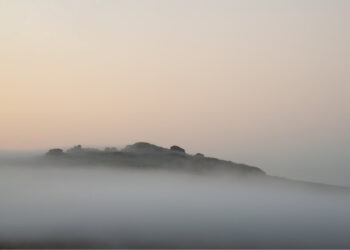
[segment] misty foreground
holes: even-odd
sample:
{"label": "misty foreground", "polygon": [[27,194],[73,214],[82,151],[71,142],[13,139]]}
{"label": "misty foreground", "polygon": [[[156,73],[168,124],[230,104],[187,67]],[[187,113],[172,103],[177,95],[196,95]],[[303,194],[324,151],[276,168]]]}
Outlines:
{"label": "misty foreground", "polygon": [[350,248],[350,188],[340,187],[290,180],[266,175],[260,168],[207,157],[201,154],[189,155],[182,148],[175,146],[168,149],[145,143],[136,143],[119,151],[114,148],[107,148],[103,151],[83,148],[78,146],[66,151],[55,149],[49,151],[47,155],[36,157],[14,157],[10,159],[0,158],[0,219],[0,248]]}

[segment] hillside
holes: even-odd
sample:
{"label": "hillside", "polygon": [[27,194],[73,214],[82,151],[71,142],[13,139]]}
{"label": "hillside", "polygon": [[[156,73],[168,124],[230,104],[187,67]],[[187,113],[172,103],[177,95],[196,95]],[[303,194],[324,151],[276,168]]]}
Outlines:
{"label": "hillside", "polygon": [[252,175],[265,175],[265,172],[260,169],[259,168],[247,165],[205,156],[199,153],[194,155],[187,154],[185,150],[177,146],[173,146],[169,149],[144,142],[139,142],[128,146],[127,146],[119,151],[114,148],[107,148],[103,151],[89,148],[84,148],[79,145],[65,151],[58,149],[51,149],[46,155],[45,159],[51,162],[62,164],[107,165],[127,167],[160,168],[182,170],[199,173],[227,171],[235,175],[241,176]]}

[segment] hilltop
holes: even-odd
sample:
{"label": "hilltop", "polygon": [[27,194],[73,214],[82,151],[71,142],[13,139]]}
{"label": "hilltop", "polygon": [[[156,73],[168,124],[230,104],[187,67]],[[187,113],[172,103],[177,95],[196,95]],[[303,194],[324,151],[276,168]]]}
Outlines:
{"label": "hilltop", "polygon": [[289,187],[308,191],[345,193],[350,194],[350,188],[326,184],[295,180],[268,175],[261,169],[257,167],[248,165],[206,156],[200,153],[194,154],[189,154],[182,148],[175,145],[169,148],[159,146],[145,142],[138,142],[119,149],[112,147],[108,147],[103,150],[92,148],[85,148],[80,145],[78,145],[65,151],[58,148],[49,150],[39,163],[71,166],[77,165],[84,166],[106,166],[147,170],[156,169],[179,171],[185,173],[219,175],[231,176],[236,180],[247,180],[248,177],[253,177],[254,182],[274,188]]}
{"label": "hilltop", "polygon": [[100,150],[92,148],[84,148],[80,145],[76,146],[65,151],[58,148],[49,150],[45,157],[54,162],[68,164],[84,164],[93,165],[97,164],[127,167],[158,168],[185,170],[198,173],[227,171],[235,175],[241,176],[254,175],[265,175],[265,172],[256,167],[247,165],[205,156],[199,153],[193,155],[186,153],[185,149],[175,145],[169,148],[162,147],[146,142],[139,142],[127,146],[119,150],[115,148],[105,148],[105,150]]}

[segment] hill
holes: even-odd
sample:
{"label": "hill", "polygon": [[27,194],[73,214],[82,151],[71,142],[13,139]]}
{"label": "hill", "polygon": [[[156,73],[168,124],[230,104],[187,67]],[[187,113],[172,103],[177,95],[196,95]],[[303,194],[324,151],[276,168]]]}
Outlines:
{"label": "hill", "polygon": [[45,158],[51,162],[60,164],[107,165],[112,166],[144,168],[152,169],[157,168],[180,170],[184,170],[199,173],[218,172],[223,171],[231,173],[238,176],[257,175],[265,175],[265,172],[256,167],[210,157],[206,157],[202,154],[197,154],[193,155],[187,154],[185,150],[178,146],[173,146],[169,149],[145,142],[138,142],[119,150],[107,148],[103,151],[96,149],[88,148],[84,148],[79,145],[65,151],[61,149],[52,149],[48,151]]}

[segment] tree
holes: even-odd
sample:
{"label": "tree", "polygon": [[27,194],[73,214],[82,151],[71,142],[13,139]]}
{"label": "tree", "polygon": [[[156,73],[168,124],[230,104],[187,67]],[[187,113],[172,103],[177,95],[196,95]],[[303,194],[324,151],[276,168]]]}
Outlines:
{"label": "tree", "polygon": [[185,150],[182,148],[178,146],[175,145],[170,148],[172,151],[173,151],[185,153]]}
{"label": "tree", "polygon": [[63,150],[59,148],[53,148],[55,149],[50,149],[46,154],[46,155],[53,156],[58,156],[63,155]]}

